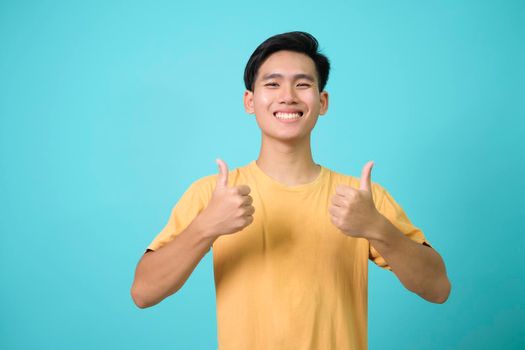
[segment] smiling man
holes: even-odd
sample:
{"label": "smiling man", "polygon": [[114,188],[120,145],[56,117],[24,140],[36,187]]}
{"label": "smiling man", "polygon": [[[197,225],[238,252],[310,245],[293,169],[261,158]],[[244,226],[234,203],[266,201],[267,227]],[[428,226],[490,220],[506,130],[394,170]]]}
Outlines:
{"label": "smiling man", "polygon": [[311,149],[311,133],[318,120],[328,110],[328,93],[324,90],[330,69],[328,58],[318,52],[318,41],[307,32],[290,32],[271,37],[261,44],[250,57],[245,70],[244,106],[248,113],[254,114],[263,137],[258,158],[246,165],[229,171],[225,162],[218,158],[219,173],[200,178],[191,185],[173,208],[167,224],[153,240],[137,266],[131,292],[134,301],[141,308],[153,306],[180,289],[204,255],[212,248],[217,302],[218,342],[220,350],[250,349],[367,349],[367,317],[368,259],[394,273],[405,287],[430,302],[444,303],[452,289],[441,256],[429,244],[422,231],[412,224],[402,209],[382,186],[371,181],[372,161],[364,165],[360,178],[338,173],[314,162]]}

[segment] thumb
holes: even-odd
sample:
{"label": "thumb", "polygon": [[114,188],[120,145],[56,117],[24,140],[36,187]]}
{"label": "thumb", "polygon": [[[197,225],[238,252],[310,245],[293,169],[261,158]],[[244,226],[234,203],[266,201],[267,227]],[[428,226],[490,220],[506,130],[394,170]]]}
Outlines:
{"label": "thumb", "polygon": [[374,164],[374,162],[373,161],[369,161],[363,168],[360,181],[360,190],[365,190],[370,192],[371,190],[371,170]]}
{"label": "thumb", "polygon": [[217,178],[217,187],[227,188],[228,178],[228,168],[225,162],[220,159],[216,159],[216,163],[218,164],[219,168],[219,174]]}

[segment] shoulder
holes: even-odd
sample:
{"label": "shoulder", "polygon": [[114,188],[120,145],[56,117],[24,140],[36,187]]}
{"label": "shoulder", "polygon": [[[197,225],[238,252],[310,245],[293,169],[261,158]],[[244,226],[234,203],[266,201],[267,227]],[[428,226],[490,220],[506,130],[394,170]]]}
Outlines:
{"label": "shoulder", "polygon": [[203,200],[211,195],[215,187],[216,180],[218,175],[207,175],[199,178],[194,181],[191,184],[188,191],[195,193]]}

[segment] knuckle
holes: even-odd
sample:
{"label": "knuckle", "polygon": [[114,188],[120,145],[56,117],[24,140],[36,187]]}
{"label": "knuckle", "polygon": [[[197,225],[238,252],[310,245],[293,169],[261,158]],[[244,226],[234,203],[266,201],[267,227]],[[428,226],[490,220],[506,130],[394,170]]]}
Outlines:
{"label": "knuckle", "polygon": [[239,197],[237,201],[237,205],[240,207],[246,206],[245,205],[245,200],[241,197]]}
{"label": "knuckle", "polygon": [[250,192],[251,191],[249,186],[245,185],[240,185],[236,187],[235,188],[238,194],[245,195],[249,194]]}

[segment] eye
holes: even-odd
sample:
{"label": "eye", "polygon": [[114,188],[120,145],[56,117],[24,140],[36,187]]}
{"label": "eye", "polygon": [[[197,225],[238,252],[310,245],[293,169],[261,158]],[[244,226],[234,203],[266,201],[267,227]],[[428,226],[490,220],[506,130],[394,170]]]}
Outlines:
{"label": "eye", "polygon": [[297,85],[299,86],[308,87],[312,86],[310,84],[306,83],[301,83],[299,84]]}
{"label": "eye", "polygon": [[270,83],[265,84],[265,86],[273,86],[271,87],[275,86],[278,86],[278,84],[274,82],[270,82]]}

